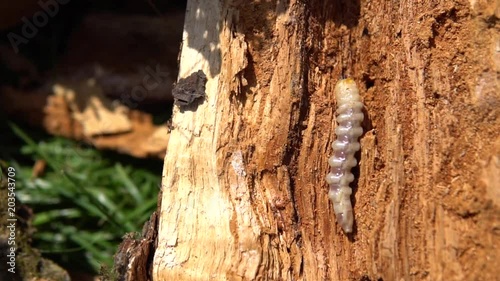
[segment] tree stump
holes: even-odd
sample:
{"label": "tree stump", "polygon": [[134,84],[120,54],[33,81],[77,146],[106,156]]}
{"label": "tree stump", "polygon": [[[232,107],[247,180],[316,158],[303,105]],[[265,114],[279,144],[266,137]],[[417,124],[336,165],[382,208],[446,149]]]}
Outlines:
{"label": "tree stump", "polygon": [[[174,108],[172,129],[164,164],[157,247],[152,266],[152,280],[493,280],[499,276],[500,214],[500,86],[500,5],[494,1],[327,1],[228,1],[188,0],[179,75],[182,79],[201,69],[207,76],[206,97],[188,106]],[[345,235],[337,224],[325,181],[336,122],[333,89],[339,78],[350,76],[358,83],[365,106],[364,133],[362,137],[353,196],[355,227],[352,235]]]}

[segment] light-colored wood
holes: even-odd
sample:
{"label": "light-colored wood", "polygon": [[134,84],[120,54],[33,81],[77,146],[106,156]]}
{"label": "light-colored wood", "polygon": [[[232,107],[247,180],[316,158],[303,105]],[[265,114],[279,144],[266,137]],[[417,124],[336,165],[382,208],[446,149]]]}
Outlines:
{"label": "light-colored wood", "polygon": [[[185,77],[201,68],[207,75],[206,100],[194,110],[174,109],[173,126],[164,163],[161,212],[159,218],[158,241],[152,270],[154,280],[493,280],[500,274],[494,261],[499,259],[500,202],[498,198],[500,166],[499,74],[500,68],[499,5],[492,2],[444,1],[338,1],[236,1],[230,4],[222,1],[188,0],[179,77]],[[358,83],[366,109],[365,133],[361,138],[360,166],[353,196],[355,219],[354,233],[347,237],[336,223],[325,180],[335,124],[333,87],[341,76],[350,76]]]}

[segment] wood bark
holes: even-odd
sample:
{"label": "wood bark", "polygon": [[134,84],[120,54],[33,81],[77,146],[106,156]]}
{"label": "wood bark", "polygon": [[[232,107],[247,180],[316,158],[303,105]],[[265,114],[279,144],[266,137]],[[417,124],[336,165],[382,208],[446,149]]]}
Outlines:
{"label": "wood bark", "polygon": [[[499,276],[500,214],[500,140],[499,136],[500,8],[497,1],[380,1],[226,1],[188,0],[179,76],[185,77],[200,69],[207,75],[206,100],[186,109],[175,107],[172,122],[173,126],[164,163],[157,246],[152,269],[153,280],[493,280]],[[336,223],[325,180],[334,135],[336,102],[333,93],[334,84],[345,75],[357,80],[366,108],[365,134],[361,138],[361,150],[353,193],[355,231],[347,237]]]}

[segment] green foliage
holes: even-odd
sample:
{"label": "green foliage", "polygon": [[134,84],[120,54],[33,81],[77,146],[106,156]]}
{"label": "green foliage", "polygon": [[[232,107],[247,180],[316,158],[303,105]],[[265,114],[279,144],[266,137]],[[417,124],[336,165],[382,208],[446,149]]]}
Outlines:
{"label": "green foliage", "polygon": [[13,132],[26,143],[20,151],[34,160],[43,160],[48,164],[44,177],[32,178],[32,167],[13,163],[17,171],[17,196],[20,201],[34,209],[35,216],[33,223],[37,230],[35,234],[35,246],[66,267],[75,267],[81,269],[91,268],[94,272],[98,272],[101,266],[112,267],[112,258],[123,235],[129,232],[141,231],[143,223],[147,220],[156,207],[159,182],[159,176],[146,169],[115,163],[100,152],[90,147],[82,146],[72,141],[61,138],[54,138],[49,141],[35,142],[16,126],[11,125]]}

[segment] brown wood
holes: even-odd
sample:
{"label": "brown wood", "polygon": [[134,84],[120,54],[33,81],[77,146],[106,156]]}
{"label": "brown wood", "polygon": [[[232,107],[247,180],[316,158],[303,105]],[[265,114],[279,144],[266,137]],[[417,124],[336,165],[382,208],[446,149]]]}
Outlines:
{"label": "brown wood", "polygon": [[[232,1],[188,0],[179,77],[185,77],[200,69],[207,73],[206,100],[190,110],[175,108],[163,175],[161,209],[159,215],[158,243],[152,270],[154,280],[493,280],[499,276],[500,214],[500,140],[499,136],[500,6],[494,1],[319,1]],[[354,185],[355,232],[350,236],[344,235],[336,223],[325,180],[335,124],[333,87],[341,76],[352,76],[360,87],[368,118],[363,125],[366,132],[361,138],[360,164]]]}
{"label": "brown wood", "polygon": [[151,216],[149,221],[145,223],[140,237],[134,237],[137,235],[133,233],[127,233],[124,237],[114,257],[114,273],[118,278],[111,279],[110,275],[108,279],[103,278],[104,280],[127,280],[144,281],[151,280],[151,273],[150,269],[157,241],[157,214],[155,211]]}

